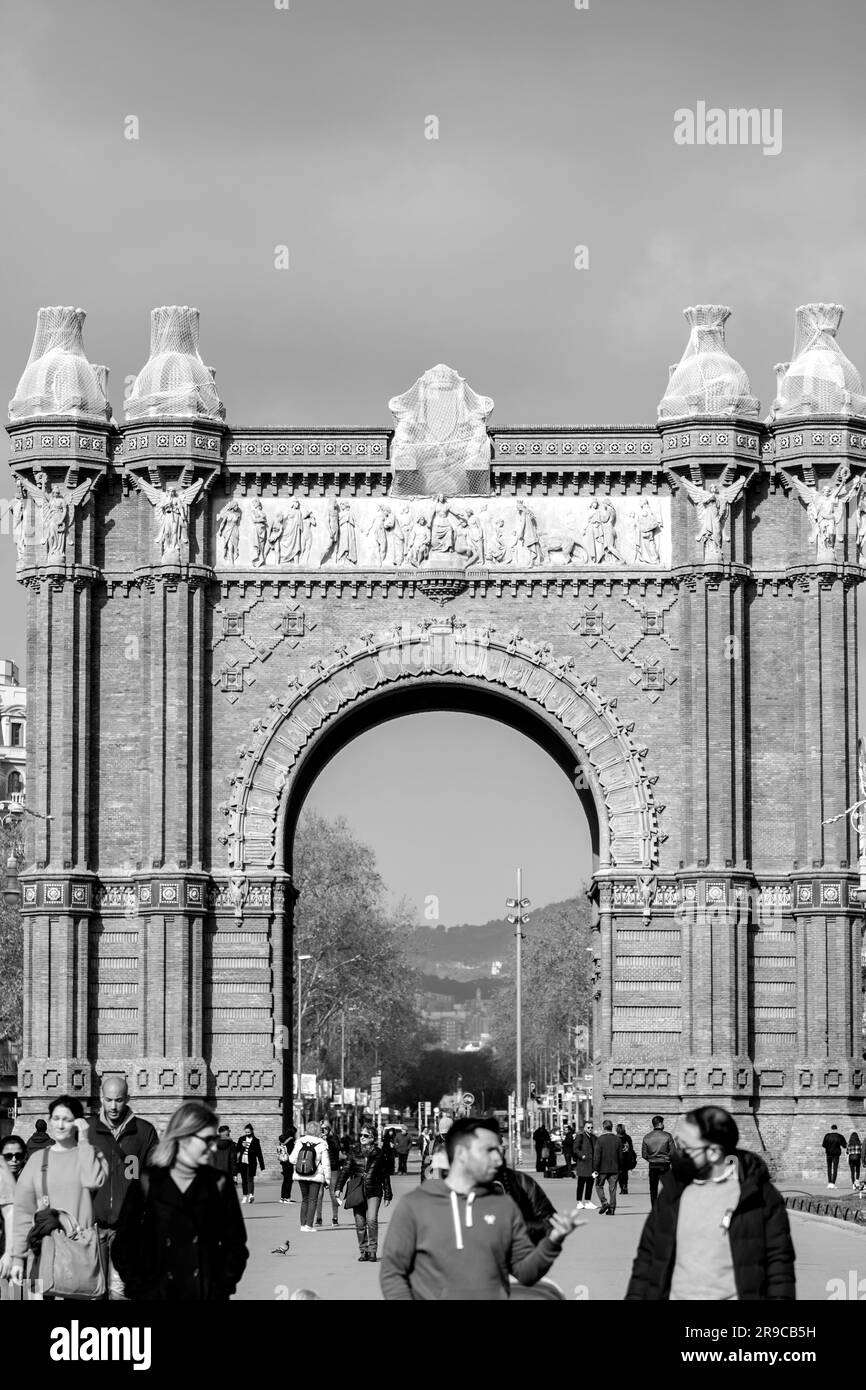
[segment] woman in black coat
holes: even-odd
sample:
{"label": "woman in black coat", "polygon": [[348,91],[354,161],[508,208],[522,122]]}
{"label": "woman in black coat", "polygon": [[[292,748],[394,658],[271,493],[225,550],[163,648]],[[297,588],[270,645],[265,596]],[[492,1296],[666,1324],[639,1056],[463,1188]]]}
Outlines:
{"label": "woman in black coat", "polygon": [[236,1161],[236,1169],[240,1173],[243,1195],[242,1204],[254,1202],[254,1182],[257,1169],[264,1171],[263,1155],[260,1143],[251,1124],[247,1124],[241,1137],[237,1142]]}
{"label": "woman in black coat", "polygon": [[384,1154],[376,1145],[372,1129],[364,1125],[360,1135],[360,1147],[348,1154],[337,1180],[337,1192],[354,1216],[360,1253],[359,1262],[377,1262],[378,1212],[383,1199],[386,1208],[392,1200],[392,1188]]}
{"label": "woman in black coat", "polygon": [[210,1166],[210,1152],[217,1139],[216,1114],[199,1102],[186,1102],[175,1111],[147,1169],[139,1179],[130,1183],[111,1251],[112,1261],[123,1280],[126,1296],[133,1301],[227,1301],[235,1291],[248,1261],[245,1227],[234,1187],[228,1176]]}

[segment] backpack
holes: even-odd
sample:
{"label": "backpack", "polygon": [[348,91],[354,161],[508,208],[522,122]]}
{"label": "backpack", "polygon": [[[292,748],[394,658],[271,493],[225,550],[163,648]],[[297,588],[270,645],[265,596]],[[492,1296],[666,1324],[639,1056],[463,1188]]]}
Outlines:
{"label": "backpack", "polygon": [[278,1162],[283,1163],[288,1162],[290,1150],[285,1143],[278,1143]]}
{"label": "backpack", "polygon": [[308,1178],[314,1175],[318,1166],[318,1157],[316,1147],[312,1142],[304,1141],[301,1146],[297,1162],[295,1166],[295,1176],[301,1178]]}

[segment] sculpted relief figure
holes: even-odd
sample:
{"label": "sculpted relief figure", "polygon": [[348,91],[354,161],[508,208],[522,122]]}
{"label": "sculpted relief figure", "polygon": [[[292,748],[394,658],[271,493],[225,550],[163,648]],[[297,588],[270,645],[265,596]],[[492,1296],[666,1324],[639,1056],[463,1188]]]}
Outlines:
{"label": "sculpted relief figure", "polygon": [[355,521],[351,505],[347,502],[340,502],[338,508],[338,537],[336,558],[338,563],[342,561],[347,561],[353,565],[357,564],[357,546]]}
{"label": "sculpted relief figure", "polygon": [[455,525],[466,524],[466,519],[441,493],[437,495],[430,521],[430,553],[452,553],[455,549]]}
{"label": "sculpted relief figure", "polygon": [[616,533],[617,511],[608,498],[593,498],[590,505],[587,523],[584,532],[584,543],[591,562],[602,563],[608,556],[614,561],[625,563],[616,546]]}
{"label": "sculpted relief figure", "polygon": [[239,547],[240,525],[242,517],[242,510],[241,505],[237,497],[233,497],[219,513],[217,519],[217,533],[222,545],[222,559],[230,564],[236,563],[239,553]]}
{"label": "sculpted relief figure", "polygon": [[744,476],[725,486],[717,486],[714,482],[705,487],[694,483],[681,475],[677,475],[692,502],[698,509],[699,527],[695,540],[704,547],[704,563],[724,562],[723,544],[727,536],[727,522],[731,508],[742,494],[746,480]]}
{"label": "sculpted relief figure", "polygon": [[260,566],[264,564],[267,551],[269,526],[267,517],[260,498],[256,498],[251,509],[251,519],[253,530],[253,543],[252,566]]}
{"label": "sculpted relief figure", "polygon": [[422,514],[417,516],[413,524],[408,554],[409,563],[415,567],[422,565],[429,556],[431,547],[431,530],[430,523],[425,516]]}
{"label": "sculpted relief figure", "polygon": [[513,540],[508,552],[507,559],[523,566],[536,567],[542,562],[542,546],[538,524],[534,514],[519,498],[516,503],[517,517],[513,535]]}
{"label": "sculpted relief figure", "polygon": [[634,520],[634,562],[657,566],[661,565],[656,536],[662,529],[662,522],[647,498],[643,498]]}
{"label": "sculpted relief figure", "polygon": [[[844,463],[837,472],[835,480],[832,484],[825,484],[819,489],[808,485],[783,469],[782,474],[797,491],[806,508],[812,527],[809,540],[816,544],[816,559],[818,563],[836,563],[835,548],[844,527],[845,505],[859,489],[859,479],[849,488],[850,471]],[[858,517],[858,542],[859,538],[859,521]]]}
{"label": "sculpted relief figure", "polygon": [[156,487],[138,475],[132,474],[133,480],[151,504],[157,517],[157,533],[154,543],[159,545],[162,559],[179,558],[182,546],[188,542],[189,513],[190,507],[202,490],[204,479],[199,479],[184,489],[180,489],[174,484],[169,484],[166,489]]}
{"label": "sculpted relief figure", "polygon": [[[371,523],[366,529],[366,535],[372,536],[376,551],[376,557],[380,568],[387,563],[389,556],[389,534],[393,532],[395,525],[394,515],[390,508],[384,504],[377,504]],[[393,544],[391,548],[391,557],[393,561]]]}
{"label": "sculpted relief figure", "polygon": [[[36,505],[39,513],[41,526],[40,541],[48,561],[58,563],[64,561],[66,550],[66,539],[71,527],[76,507],[86,500],[93,486],[93,479],[86,480],[73,489],[63,490],[58,484],[49,488],[46,474],[41,472],[37,476],[40,486],[36,487],[25,479],[19,478],[19,484]],[[23,558],[23,544],[24,538],[23,521],[16,519],[16,543],[19,547],[19,558]]]}
{"label": "sculpted relief figure", "polygon": [[317,524],[315,515],[310,508],[305,508],[302,515],[300,563],[307,565],[311,563],[313,535]]}

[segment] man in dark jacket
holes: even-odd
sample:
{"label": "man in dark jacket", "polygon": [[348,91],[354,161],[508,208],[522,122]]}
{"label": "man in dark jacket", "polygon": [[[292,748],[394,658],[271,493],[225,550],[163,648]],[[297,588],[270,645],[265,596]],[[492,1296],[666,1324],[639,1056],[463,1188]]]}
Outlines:
{"label": "man in dark jacket", "polygon": [[660,1180],[669,1171],[674,1153],[674,1142],[672,1137],[664,1128],[663,1116],[657,1115],[652,1118],[652,1129],[643,1139],[641,1156],[649,1165],[649,1187],[651,1206],[655,1206]]}
{"label": "man in dark jacket", "polygon": [[565,1126],[562,1141],[562,1149],[563,1159],[567,1170],[566,1175],[571,1178],[572,1173],[574,1153],[575,1131],[575,1127],[572,1123]]}
{"label": "man in dark jacket", "polygon": [[157,1144],[157,1132],[151,1123],[134,1115],[129,1105],[128,1086],[125,1076],[107,1076],[102,1082],[100,1114],[89,1123],[89,1138],[93,1146],[103,1154],[109,1164],[107,1181],[93,1192],[93,1218],[108,1252],[108,1296],[111,1301],[125,1299],[122,1281],[111,1260],[111,1248],[118,1224],[121,1210],[131,1182],[140,1177]]}
{"label": "man in dark jacket", "polygon": [[[620,1138],[613,1133],[612,1120],[603,1120],[602,1134],[596,1139],[593,1152],[594,1175],[596,1179],[596,1190],[600,1200],[599,1213],[613,1216],[616,1210],[618,1177],[622,1162],[622,1146]],[[607,1182],[609,1197],[605,1198],[604,1186]]]}
{"label": "man in dark jacket", "polygon": [[[494,1190],[501,1190],[513,1200],[519,1209],[531,1241],[536,1245],[550,1232],[550,1218],[555,1214],[556,1209],[538,1182],[529,1174],[509,1167],[503,1162],[492,1185]],[[497,1140],[501,1140],[498,1121],[494,1117],[478,1121],[478,1127],[488,1129],[496,1136]]]}
{"label": "man in dark jacket", "polygon": [[35,1121],[35,1129],[26,1145],[26,1155],[28,1159],[35,1153],[46,1147],[51,1145],[53,1141],[47,1132],[47,1122],[41,1118]]}
{"label": "man in dark jacket", "polygon": [[847,1148],[847,1142],[839,1132],[837,1127],[834,1123],[826,1134],[822,1142],[822,1146],[826,1153],[827,1173],[827,1189],[835,1188],[841,1150]]}
{"label": "man in dark jacket", "polygon": [[553,1146],[551,1135],[543,1120],[534,1131],[532,1136],[536,1154],[536,1171],[545,1173],[549,1165]]}
{"label": "man in dark jacket", "polygon": [[218,1135],[211,1152],[211,1165],[219,1171],[224,1173],[230,1181],[234,1181],[235,1171],[235,1160],[236,1146],[235,1142],[231,1137],[229,1126],[223,1125],[218,1128]]}
{"label": "man in dark jacket", "polygon": [[767,1167],[756,1154],[737,1148],[738,1130],[733,1117],[720,1107],[707,1106],[688,1113],[679,1131],[671,1173],[663,1177],[657,1201],[645,1223],[626,1296],[627,1300],[715,1301],[734,1300],[791,1300],[795,1298],[794,1252],[784,1200],[770,1182]]}
{"label": "man in dark jacket", "polygon": [[576,1191],[576,1205],[582,1209],[592,1205],[591,1198],[593,1182],[595,1133],[593,1122],[586,1119],[583,1131],[574,1137],[573,1155],[576,1167],[577,1186]]}

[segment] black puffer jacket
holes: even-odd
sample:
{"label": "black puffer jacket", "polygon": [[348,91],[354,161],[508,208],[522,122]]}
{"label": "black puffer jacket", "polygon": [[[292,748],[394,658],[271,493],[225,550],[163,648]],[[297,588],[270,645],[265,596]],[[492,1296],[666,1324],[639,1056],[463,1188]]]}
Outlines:
{"label": "black puffer jacket", "polygon": [[385,1156],[380,1148],[374,1145],[365,1155],[360,1149],[354,1150],[347,1158],[337,1178],[337,1191],[341,1191],[351,1176],[357,1173],[363,1174],[365,1199],[378,1196],[383,1197],[389,1203],[392,1199],[392,1189]]}
{"label": "black puffer jacket", "polygon": [[503,1166],[500,1170],[494,1188],[500,1187],[517,1205],[531,1240],[536,1246],[549,1232],[549,1218],[555,1214],[556,1209],[540,1185],[528,1174]]}
{"label": "black puffer jacket", "polygon": [[[766,1165],[755,1153],[736,1149],[741,1187],[740,1200],[731,1218],[730,1238],[738,1300],[795,1300],[794,1250],[783,1199],[771,1183]],[[627,1300],[665,1300],[669,1298],[676,1253],[676,1234],[680,1199],[685,1186],[669,1171],[662,1179],[657,1203],[645,1223],[626,1296]]]}

